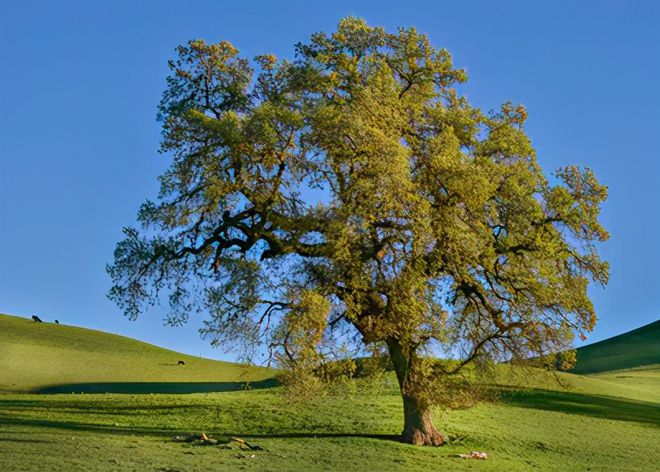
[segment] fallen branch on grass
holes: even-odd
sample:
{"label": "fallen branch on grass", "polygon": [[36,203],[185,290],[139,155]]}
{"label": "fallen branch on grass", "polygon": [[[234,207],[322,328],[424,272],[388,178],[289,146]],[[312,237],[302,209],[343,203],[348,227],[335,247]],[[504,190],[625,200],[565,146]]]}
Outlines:
{"label": "fallen branch on grass", "polygon": [[176,442],[185,442],[194,445],[206,446],[217,445],[227,449],[237,448],[241,450],[260,451],[264,451],[265,449],[258,445],[251,444],[239,437],[232,437],[220,439],[217,439],[210,437],[204,433],[194,433],[186,435],[177,435],[172,440]]}

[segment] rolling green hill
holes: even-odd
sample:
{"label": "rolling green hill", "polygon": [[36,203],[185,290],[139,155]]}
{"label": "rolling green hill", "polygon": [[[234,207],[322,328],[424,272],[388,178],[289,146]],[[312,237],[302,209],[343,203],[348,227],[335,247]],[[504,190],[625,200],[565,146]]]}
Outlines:
{"label": "rolling green hill", "polygon": [[[0,314],[0,392],[104,392],[127,393],[183,393],[234,390],[244,387],[247,381],[253,387],[273,386],[274,371],[264,368],[204,359],[175,352],[126,337],[88,329],[49,323],[35,323],[30,319]],[[601,389],[591,383],[605,381],[610,389],[616,384],[619,389],[640,391],[646,389],[652,396],[656,395],[657,369],[650,370],[650,379],[639,366],[660,365],[660,320],[640,328],[578,349],[578,362],[571,374],[590,374],[590,380],[582,377],[577,384],[589,383],[589,388]],[[609,372],[637,368],[629,372]],[[178,360],[183,360],[186,365],[178,366]]]}
{"label": "rolling green hill", "polygon": [[[386,470],[411,472],[432,470],[481,471],[623,471],[656,470],[660,457],[660,365],[582,375],[562,372],[557,374],[561,384],[551,375],[537,369],[522,370],[501,364],[497,385],[501,392],[499,400],[455,411],[435,410],[434,421],[447,435],[447,444],[439,448],[421,448],[397,443],[402,414],[401,398],[393,378],[386,376],[380,389],[362,389],[358,380],[345,384],[343,390],[303,402],[294,402],[274,389],[217,393],[206,392],[240,387],[244,381],[267,382],[274,371],[191,357],[120,336],[79,328],[39,323],[0,314],[0,447],[3,470],[70,472],[133,470],[139,471],[276,470],[304,471],[313,470]],[[171,440],[174,436],[203,431],[218,439],[239,436],[260,447],[254,451],[245,451],[235,446],[200,447]],[[632,343],[613,343],[618,337],[600,343],[630,362],[647,358],[638,350],[625,351]],[[72,391],[99,391],[129,393],[171,392],[159,395],[70,395]],[[457,455],[475,450],[489,453],[486,461],[462,460]],[[646,326],[636,344],[658,342]],[[52,395],[25,393],[42,391],[69,393]],[[201,392],[193,395],[178,395],[173,393]],[[185,360],[185,366],[176,366],[178,360]]]}
{"label": "rolling green hill", "polygon": [[602,341],[582,347],[577,349],[577,364],[570,372],[578,374],[590,374],[660,364],[660,319],[642,327]]}
{"label": "rolling green hill", "polygon": [[[181,393],[232,390],[243,388],[248,381],[254,387],[273,385],[273,370],[257,367],[200,358],[178,353],[126,337],[88,329],[47,323],[36,323],[29,319],[0,314],[0,392],[62,392]],[[185,361],[185,365],[178,365],[179,360]]]}

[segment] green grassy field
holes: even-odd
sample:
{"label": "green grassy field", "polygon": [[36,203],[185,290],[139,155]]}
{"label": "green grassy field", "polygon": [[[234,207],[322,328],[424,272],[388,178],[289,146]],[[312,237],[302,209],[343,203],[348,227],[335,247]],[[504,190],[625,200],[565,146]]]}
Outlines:
{"label": "green grassy field", "polygon": [[660,319],[642,327],[602,341],[585,346],[577,349],[577,364],[571,372],[581,374],[603,372],[657,364],[660,365]]}
{"label": "green grassy field", "polygon": [[[273,390],[180,395],[0,395],[0,448],[5,470],[87,471],[92,470],[150,470],[171,471],[246,470],[276,471],[287,470],[399,470],[403,471],[458,470],[523,471],[529,470],[602,471],[652,471],[660,461],[660,404],[598,395],[533,390],[507,395],[498,403],[486,403],[469,409],[436,413],[436,423],[449,435],[449,445],[439,448],[421,448],[400,444],[393,439],[401,428],[401,407],[398,395],[376,395],[334,396],[303,405],[291,405]],[[267,450],[254,452],[210,446],[195,446],[170,440],[176,434],[202,431],[219,438],[237,435]],[[490,455],[487,461],[461,460],[454,455],[473,450],[485,451]]]}
{"label": "green grassy field", "polygon": [[[273,376],[273,371],[269,369],[205,359],[175,352],[129,338],[98,331],[49,323],[36,323],[29,319],[0,314],[0,392],[97,392],[184,393],[214,390],[234,390],[242,388],[245,382],[251,382],[254,386],[273,385],[267,380]],[[178,365],[178,360],[183,360],[186,365]]]}
{"label": "green grassy field", "polygon": [[[435,412],[435,423],[449,437],[448,445],[437,448],[420,448],[396,442],[403,421],[400,398],[389,376],[379,394],[366,394],[359,381],[350,383],[333,395],[305,403],[291,403],[275,389],[210,393],[174,394],[56,394],[8,393],[0,395],[0,471],[154,471],[169,472],[226,470],[283,471],[391,471],[467,470],[488,471],[660,471],[660,367],[646,367],[586,376],[563,373],[559,376],[566,389],[540,371],[512,371],[507,368],[500,371],[501,399],[465,409]],[[142,353],[146,366],[156,362],[148,380],[162,382],[157,369],[169,376],[169,371],[157,363],[187,357],[128,339],[85,330],[63,332],[68,336],[108,337],[107,353],[118,351],[111,341],[123,342]],[[265,450],[245,451],[235,446],[197,446],[171,440],[175,435],[204,432],[218,438],[239,436]],[[211,371],[204,376],[203,367],[185,380],[239,382],[246,369],[232,364],[207,361]],[[21,325],[15,318],[0,317],[0,383],[7,385],[4,354],[8,345],[22,344],[20,330],[34,327],[31,321],[6,336],[6,321]],[[59,379],[53,374],[46,383],[40,381],[41,372],[12,376],[14,385],[21,379],[24,390],[39,390]],[[67,384],[115,381],[85,370],[85,360],[79,360],[80,378],[68,373]],[[490,456],[484,461],[459,459],[456,454],[482,450]],[[105,354],[96,351],[97,342],[78,348],[101,363]],[[137,374],[126,371],[121,381],[147,382]],[[255,380],[267,378],[273,371],[249,370]],[[38,362],[25,359],[23,366],[42,369]],[[32,332],[32,341],[38,344],[41,340]]]}

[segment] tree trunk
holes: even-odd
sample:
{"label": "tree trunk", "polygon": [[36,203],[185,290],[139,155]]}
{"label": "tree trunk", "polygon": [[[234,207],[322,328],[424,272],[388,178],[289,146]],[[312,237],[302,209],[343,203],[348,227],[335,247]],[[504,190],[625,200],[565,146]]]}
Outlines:
{"label": "tree trunk", "polygon": [[430,409],[419,399],[415,397],[411,376],[413,367],[414,352],[405,353],[397,341],[388,342],[390,355],[402,395],[404,411],[404,425],[401,438],[403,442],[418,445],[427,445],[438,446],[444,443],[444,438],[435,428],[432,422]]}

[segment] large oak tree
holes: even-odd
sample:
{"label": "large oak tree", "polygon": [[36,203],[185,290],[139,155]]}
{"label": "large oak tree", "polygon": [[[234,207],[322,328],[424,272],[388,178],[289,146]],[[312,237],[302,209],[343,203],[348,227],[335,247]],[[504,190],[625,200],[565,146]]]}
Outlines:
{"label": "large oak tree", "polygon": [[[433,48],[426,36],[411,28],[392,33],[346,17],[332,34],[319,33],[295,47],[295,61],[285,61],[266,54],[247,61],[228,41],[212,45],[196,40],[178,48],[159,110],[163,126],[162,151],[173,157],[169,169],[160,178],[161,190],[156,201],[147,201],[138,212],[141,229],[127,228],[108,270],[115,282],[109,296],[132,318],[163,297],[169,300],[169,318],[172,323],[184,322],[191,313],[207,313],[203,332],[215,345],[271,346],[289,367],[320,354],[336,331],[342,332],[342,341],[382,347],[388,353],[402,393],[404,414],[403,441],[439,445],[443,439],[430,420],[433,392],[468,365],[488,359],[507,360],[546,356],[569,346],[573,334],[592,330],[596,317],[586,289],[590,280],[606,283],[609,269],[596,253],[596,243],[609,237],[597,220],[606,191],[590,170],[569,166],[546,178],[524,129],[526,109],[506,103],[496,112],[484,113],[457,93],[456,85],[467,80],[465,72],[454,67],[449,52]],[[452,362],[427,362],[429,348],[442,349]]]}

